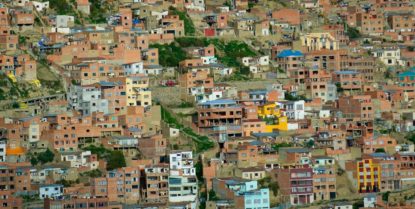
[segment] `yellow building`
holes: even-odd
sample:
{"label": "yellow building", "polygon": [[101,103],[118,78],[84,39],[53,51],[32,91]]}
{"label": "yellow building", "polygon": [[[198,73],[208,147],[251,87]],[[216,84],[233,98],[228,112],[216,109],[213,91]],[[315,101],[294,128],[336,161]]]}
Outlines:
{"label": "yellow building", "polygon": [[360,161],[356,162],[357,168],[357,185],[359,193],[364,193],[379,192],[381,179],[381,168],[379,164],[375,163],[374,163],[372,159],[365,159]]}
{"label": "yellow building", "polygon": [[307,51],[316,51],[325,49],[330,50],[338,50],[339,48],[339,42],[329,33],[307,33],[309,34],[302,35],[300,38],[302,46],[306,48]]}
{"label": "yellow building", "polygon": [[134,77],[130,77],[126,78],[126,83],[127,105],[130,106],[141,106],[145,107],[153,105],[152,104],[151,92],[148,87],[149,87],[149,78],[146,76],[132,76]]}
{"label": "yellow building", "polygon": [[127,105],[130,106],[142,106],[144,107],[151,106],[151,92],[148,87],[149,85],[149,78],[146,76],[132,76],[127,78],[126,82],[127,94]]}
{"label": "yellow building", "polygon": [[264,118],[264,117],[268,117],[272,116],[279,117],[280,115],[280,111],[278,107],[275,103],[268,103],[270,104],[265,104],[261,106],[258,106],[258,116]]}
{"label": "yellow building", "polygon": [[282,116],[281,112],[278,106],[274,103],[270,103],[258,107],[258,116],[264,120],[266,121],[265,130],[266,133],[272,132],[276,130],[287,131],[288,129],[288,120],[286,116]]}
{"label": "yellow building", "polygon": [[118,82],[120,82],[125,85],[126,99],[126,105],[129,106],[141,106],[145,107],[153,105],[152,104],[152,97],[151,92],[149,89],[149,79],[147,76],[141,75],[133,75],[135,76],[123,77],[118,77],[110,78],[109,81]]}

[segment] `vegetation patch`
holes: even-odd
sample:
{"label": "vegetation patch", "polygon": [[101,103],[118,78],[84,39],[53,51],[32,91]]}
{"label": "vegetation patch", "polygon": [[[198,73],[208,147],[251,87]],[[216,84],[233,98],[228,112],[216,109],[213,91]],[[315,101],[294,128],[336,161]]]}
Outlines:
{"label": "vegetation patch", "polygon": [[83,148],[83,150],[91,151],[92,154],[96,154],[97,155],[99,159],[103,159],[107,161],[107,170],[112,170],[126,166],[126,161],[124,156],[122,152],[120,151],[114,151],[107,149],[102,145],[100,146],[90,145],[87,147]]}
{"label": "vegetation patch", "polygon": [[179,123],[177,119],[171,115],[171,113],[161,106],[161,110],[162,120],[171,126],[179,129],[183,132],[188,136],[191,137],[194,143],[195,147],[196,153],[200,153],[210,149],[214,147],[214,142],[210,140],[207,136],[203,136],[199,135],[192,130],[192,129],[188,127],[184,127],[183,125]]}
{"label": "vegetation patch", "polygon": [[95,24],[106,23],[107,21],[105,15],[107,11],[107,5],[105,5],[105,2],[107,1],[95,0],[89,0],[90,4],[91,4],[90,9],[90,14],[88,18],[90,22]]}
{"label": "vegetation patch", "polygon": [[186,52],[180,47],[176,45],[173,43],[169,44],[163,44],[165,45],[159,44],[154,44],[150,45],[150,48],[157,48],[159,53],[159,64],[163,66],[175,67],[179,66],[179,63],[187,58]]}
{"label": "vegetation patch", "polygon": [[50,4],[50,8],[54,10],[59,15],[69,15],[76,16],[76,14],[72,7],[69,3],[68,1],[64,0],[53,0],[49,1]]}
{"label": "vegetation patch", "polygon": [[195,35],[196,30],[193,22],[190,17],[189,17],[185,11],[180,11],[173,7],[170,7],[169,10],[169,14],[178,15],[180,20],[183,20],[184,22],[185,35],[190,36]]}
{"label": "vegetation patch", "polygon": [[51,150],[47,149],[45,152],[37,153],[38,154],[33,154],[29,156],[31,164],[34,166],[39,164],[39,163],[43,165],[43,164],[54,161],[53,160],[55,155],[54,154]]}

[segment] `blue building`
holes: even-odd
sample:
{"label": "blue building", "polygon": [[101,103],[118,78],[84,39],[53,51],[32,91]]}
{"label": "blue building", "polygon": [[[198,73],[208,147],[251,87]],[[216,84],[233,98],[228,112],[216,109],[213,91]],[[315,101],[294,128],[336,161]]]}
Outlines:
{"label": "blue building", "polygon": [[408,70],[398,74],[398,79],[400,83],[401,81],[401,84],[405,83],[406,84],[411,83],[415,83],[415,67],[413,67]]}
{"label": "blue building", "polygon": [[251,209],[255,208],[260,209],[269,209],[270,207],[269,188],[258,189],[258,182],[255,180],[249,180],[237,178],[223,178],[219,179],[217,178],[213,180],[213,189],[219,198],[233,201],[235,208],[240,208]]}

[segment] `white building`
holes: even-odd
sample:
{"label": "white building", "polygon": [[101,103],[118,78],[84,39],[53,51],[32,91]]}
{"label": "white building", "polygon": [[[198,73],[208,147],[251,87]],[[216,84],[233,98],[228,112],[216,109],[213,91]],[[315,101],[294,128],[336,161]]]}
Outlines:
{"label": "white building", "polygon": [[199,57],[203,60],[203,64],[207,65],[217,63],[217,58],[214,56],[201,56],[203,57]]}
{"label": "white building", "polygon": [[319,113],[319,118],[330,118],[330,114],[331,116],[330,112],[332,111],[328,110],[320,110]]}
{"label": "white building", "polygon": [[123,71],[124,72],[126,76],[133,74],[142,74],[144,73],[143,62],[136,62],[132,63],[127,63],[122,65]]}
{"label": "white building", "polygon": [[63,185],[57,184],[51,184],[49,185],[41,185],[39,188],[39,198],[42,199],[49,198],[54,199],[62,196],[63,194]]}
{"label": "white building", "polygon": [[188,177],[189,176],[171,175],[169,177],[169,202],[193,202],[197,201],[197,192],[198,194],[197,180],[196,176]]}
{"label": "white building", "polygon": [[6,145],[7,145],[5,141],[0,141],[0,162],[5,162],[6,160]]}
{"label": "white building", "polygon": [[129,136],[113,136],[109,143],[113,145],[117,145],[121,147],[137,147],[138,145],[138,138],[133,137]]}
{"label": "white building", "polygon": [[255,65],[264,66],[269,65],[270,62],[269,57],[267,54],[266,56],[254,57],[243,57],[242,60],[242,64],[245,66],[250,66]]}
{"label": "white building", "polygon": [[144,73],[146,75],[158,75],[162,74],[163,70],[162,66],[158,65],[148,65],[144,66],[143,74]]}
{"label": "white building", "polygon": [[181,173],[184,175],[196,175],[195,170],[193,162],[193,158],[192,151],[183,151],[185,152],[180,152],[174,153],[169,155],[170,163],[170,168],[171,172],[178,171],[182,171]]}
{"label": "white building", "polygon": [[66,28],[71,27],[74,23],[75,19],[74,16],[62,15],[57,15],[56,18],[56,27],[59,28]]}
{"label": "white building", "polygon": [[99,162],[97,161],[92,161],[91,158],[91,151],[84,151],[80,152],[61,152],[61,161],[66,162],[70,162],[70,166],[74,168],[87,167],[91,169],[91,170],[96,169],[98,168],[99,164]]}
{"label": "white building", "polygon": [[280,108],[284,110],[285,114],[286,115],[288,119],[299,120],[301,120],[305,118],[305,114],[304,107],[305,103],[304,100],[300,100],[298,101],[292,101],[280,102],[276,103],[280,106]]}
{"label": "white building", "polygon": [[195,99],[197,103],[203,103],[209,101],[217,100],[218,99],[223,98],[223,92],[221,91],[211,91],[213,92],[201,94],[195,95]]}
{"label": "white building", "polygon": [[36,1],[32,1],[33,5],[37,11],[40,11],[45,10],[49,8],[49,1],[41,2]]}
{"label": "white building", "polygon": [[368,195],[364,197],[364,208],[375,208],[376,204],[376,194],[368,194]]}
{"label": "white building", "polygon": [[155,16],[158,21],[162,19],[168,15],[168,11],[151,11],[151,16]]}
{"label": "white building", "polygon": [[186,9],[200,11],[205,11],[205,1],[203,0],[191,0],[190,3],[186,4],[185,5]]}
{"label": "white building", "polygon": [[[169,187],[169,202],[190,202],[197,203],[197,198],[198,190],[196,174],[193,161],[193,156],[191,151],[185,151],[181,152],[173,153],[169,155],[170,164]],[[196,204],[192,204],[191,208],[195,208]]]}
{"label": "white building", "polygon": [[29,125],[28,133],[29,137],[29,142],[38,142],[40,139],[40,131],[39,124],[33,123]]}
{"label": "white building", "polygon": [[108,100],[102,98],[102,94],[101,89],[97,88],[94,86],[82,86],[72,85],[68,93],[69,108],[82,112],[80,113],[84,115],[89,115],[94,112],[102,112],[105,114],[109,114],[108,105]]}
{"label": "white building", "polygon": [[404,63],[401,59],[400,49],[398,48],[385,48],[387,49],[382,49],[373,51],[372,54],[375,57],[380,58],[378,59],[386,65],[389,66],[404,65]]}
{"label": "white building", "polygon": [[14,0],[16,1],[11,1],[12,3],[12,5],[22,7],[29,3],[31,1],[29,0]]}

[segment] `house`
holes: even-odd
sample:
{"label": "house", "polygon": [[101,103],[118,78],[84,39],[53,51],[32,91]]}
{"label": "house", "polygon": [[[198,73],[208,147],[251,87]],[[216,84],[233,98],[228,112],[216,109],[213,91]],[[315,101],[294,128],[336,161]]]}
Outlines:
{"label": "house", "polygon": [[338,50],[339,48],[339,44],[338,40],[329,33],[309,33],[300,37],[301,42],[302,46],[309,52],[312,51],[325,50],[323,49],[334,50]]}
{"label": "house", "polygon": [[342,113],[344,118],[350,118],[360,120],[369,120],[374,118],[374,110],[372,100],[370,96],[366,95],[358,95],[354,96],[340,97],[338,101],[338,105],[339,109]]}
{"label": "house", "polygon": [[30,163],[24,162],[26,163],[14,163],[0,162],[0,178],[4,179],[0,184],[1,189],[0,194],[2,195],[6,194],[5,199],[2,198],[0,201],[1,203],[4,199],[11,204],[13,201],[13,194],[28,194],[33,191],[30,185],[31,184],[30,169]]}
{"label": "house", "polygon": [[302,167],[301,165],[297,167],[291,168],[292,167],[275,169],[271,172],[275,175],[280,187],[280,191],[283,199],[293,205],[298,205],[309,204],[314,202],[313,184],[313,168],[306,166]]}
{"label": "house", "polygon": [[[17,49],[18,43],[18,36],[15,34],[10,33],[10,31],[8,31],[8,32],[0,34],[0,46],[3,50],[10,51],[14,51]],[[1,22],[0,24],[1,26]]]}
{"label": "house", "polygon": [[174,152],[169,155],[169,159],[170,173],[168,181],[169,191],[169,202],[173,203],[184,202],[191,202],[192,208],[196,208],[198,190],[198,186],[196,176],[196,171],[193,162],[193,155],[191,151],[185,151],[181,152]]}
{"label": "house", "polygon": [[404,63],[401,59],[400,50],[399,48],[383,48],[385,49],[381,49],[375,50],[371,52],[372,56],[373,56],[377,58],[383,63],[388,66],[391,66],[404,65]]}
{"label": "house", "polygon": [[205,11],[205,1],[203,0],[192,0],[188,2],[186,2],[185,7],[187,9],[193,11]]}
{"label": "house", "polygon": [[54,27],[61,28],[68,28],[74,26],[75,17],[74,16],[64,15],[57,15],[56,18],[56,26]]}
{"label": "house", "polygon": [[348,58],[348,64],[349,62],[348,68],[354,71],[359,72],[362,76],[362,80],[368,82],[373,82],[375,65],[376,65],[376,58],[372,57],[363,57],[358,54],[354,55],[349,55]]}
{"label": "house", "polygon": [[278,151],[280,155],[280,159],[278,159],[282,162],[290,164],[303,165],[307,165],[311,164],[311,153],[309,149],[305,148],[284,147],[280,147]]}
{"label": "house", "polygon": [[125,167],[112,170],[107,172],[105,177],[92,178],[91,180],[92,194],[90,195],[97,197],[102,197],[106,196],[110,202],[114,202],[114,201],[127,204],[136,204],[140,199],[140,184],[141,171],[140,167]]}
{"label": "house", "polygon": [[398,77],[398,82],[399,82],[404,85],[414,85],[415,81],[415,68],[412,68],[408,70],[403,72],[399,73],[397,77]]}
{"label": "house", "polygon": [[167,203],[169,198],[168,186],[169,180],[169,165],[153,165],[151,166],[145,166],[143,175],[145,184],[143,184],[142,195],[146,203]]}
{"label": "house", "polygon": [[346,167],[347,172],[352,172],[354,179],[354,185],[356,186],[359,193],[366,193],[379,192],[382,178],[381,173],[381,168],[377,160],[371,159],[361,159],[363,160],[351,161],[347,162]]}
{"label": "house", "polygon": [[155,162],[159,162],[162,157],[166,155],[167,143],[167,139],[163,137],[164,136],[158,133],[157,133],[153,135],[149,133],[148,135],[142,136],[138,139],[138,148],[140,152],[145,157],[148,159],[152,159]]}
{"label": "house", "polygon": [[286,131],[288,130],[288,122],[287,118],[283,113],[278,105],[274,103],[268,103],[270,104],[266,104],[259,106],[258,107],[258,117],[265,121],[265,132],[263,129],[262,132],[270,133],[275,132],[279,130]]}
{"label": "house", "polygon": [[23,9],[21,10],[17,10],[12,16],[12,24],[18,27],[19,30],[21,31],[33,29],[34,21],[34,14],[30,11]]}
{"label": "house", "polygon": [[254,35],[257,36],[268,36],[270,33],[270,29],[269,31],[270,26],[270,22],[267,20],[263,20],[261,21],[257,21],[254,26]]}
{"label": "house", "polygon": [[360,90],[362,87],[363,82],[361,74],[355,71],[337,71],[333,73],[333,82],[337,84],[341,89],[346,90]]}
{"label": "house", "polygon": [[304,105],[305,104],[304,100],[300,100],[298,101],[292,101],[278,102],[279,107],[280,107],[287,117],[289,119],[297,120],[301,120],[305,118]]}
{"label": "house", "polygon": [[49,1],[42,2],[38,1],[32,1],[32,3],[35,9],[40,12],[41,11],[49,9]]}
{"label": "house", "polygon": [[6,160],[7,145],[6,141],[0,141],[0,162],[5,162]]}
{"label": "house", "polygon": [[109,79],[109,81],[114,82],[120,82],[124,85],[125,85],[126,102],[127,106],[140,106],[147,107],[152,105],[152,99],[151,92],[148,87],[149,87],[149,78],[146,76],[138,74],[138,75],[131,76],[127,77],[114,77]]}
{"label": "house", "polygon": [[184,21],[180,19],[178,15],[166,15],[161,21],[163,22],[161,22],[163,29],[163,34],[173,34],[175,38],[176,37],[180,37],[185,35]]}
{"label": "house", "polygon": [[242,131],[241,127],[242,123],[242,107],[236,104],[236,101],[227,99],[219,99],[198,104],[197,111],[197,125],[200,131],[208,131],[212,129],[221,127],[226,128],[228,135],[242,136]]}
{"label": "house", "polygon": [[361,29],[360,31],[364,34],[379,36],[383,34],[384,32],[384,27],[386,18],[382,15],[379,15],[383,13],[377,9],[368,9],[371,10],[367,12],[365,11],[360,11],[354,15],[357,15],[356,16],[356,25],[362,28]]}
{"label": "house", "polygon": [[223,199],[233,201],[236,208],[242,208],[246,209],[255,207],[256,208],[270,208],[269,189],[265,188],[259,189],[258,186],[258,182],[255,180],[249,180],[234,178],[213,178],[213,189],[218,196]]}
{"label": "house", "polygon": [[255,31],[255,23],[257,22],[257,18],[255,17],[242,17],[234,20],[236,25],[235,32],[238,37],[243,37],[250,36],[254,35]]}
{"label": "house", "polygon": [[102,112],[105,114],[109,113],[108,103],[109,103],[107,99],[103,99],[101,89],[93,85],[91,86],[83,86],[71,85],[69,92],[68,91],[69,105],[70,109],[77,110],[83,115],[90,115],[94,112]]}
{"label": "house", "polygon": [[186,95],[195,95],[195,94],[204,92],[205,89],[209,89],[213,88],[214,83],[213,82],[213,78],[212,78],[208,76],[208,72],[202,71],[199,71],[195,72],[189,72],[184,74],[180,76],[179,80],[179,84],[181,88],[185,88]]}
{"label": "house", "polygon": [[96,169],[98,168],[99,164],[98,159],[96,155],[92,155],[90,151],[85,151],[75,152],[71,151],[73,152],[62,152],[58,154],[60,154],[60,158],[62,162],[70,162],[70,166],[75,168],[86,167],[91,170]]}
{"label": "house", "polygon": [[[295,74],[298,70],[304,66],[304,56],[302,52],[297,50],[284,49],[279,53],[278,53],[276,57],[272,58],[277,62],[279,68],[281,68],[289,76]],[[295,83],[304,83],[303,79],[302,81],[297,78],[296,79]]]}
{"label": "house", "polygon": [[313,185],[314,199],[315,201],[326,200],[332,200],[336,198],[336,170],[332,167],[334,164],[334,159],[329,157],[322,156],[312,159],[312,160],[317,163],[313,165]]}
{"label": "house", "polygon": [[266,173],[264,168],[258,167],[251,167],[247,168],[241,168],[240,171],[242,180],[243,179],[253,180],[257,180],[262,179],[266,177]]}
{"label": "house", "polygon": [[41,185],[39,188],[39,198],[43,200],[44,199],[48,198],[55,199],[62,197],[63,193],[63,185],[57,184],[52,184],[48,185]]}
{"label": "house", "polygon": [[134,74],[144,74],[144,69],[143,62],[136,62],[134,63],[124,63],[122,66],[124,72],[126,76]]}
{"label": "house", "polygon": [[78,10],[83,13],[87,15],[91,14],[90,13],[90,4],[88,0],[77,0],[76,2],[76,6],[77,10]]}

